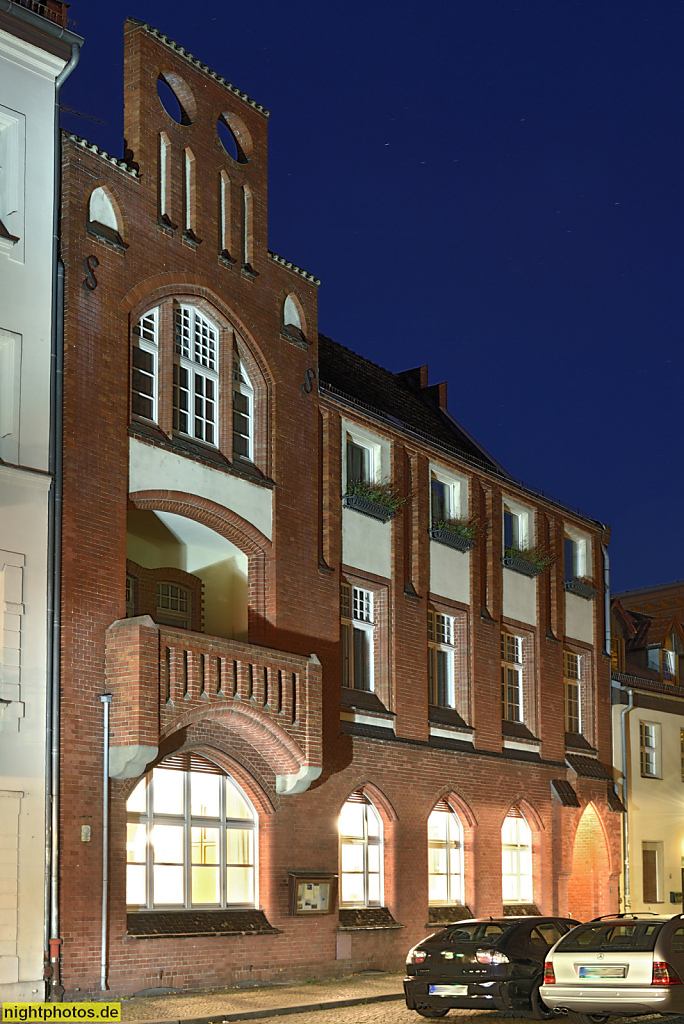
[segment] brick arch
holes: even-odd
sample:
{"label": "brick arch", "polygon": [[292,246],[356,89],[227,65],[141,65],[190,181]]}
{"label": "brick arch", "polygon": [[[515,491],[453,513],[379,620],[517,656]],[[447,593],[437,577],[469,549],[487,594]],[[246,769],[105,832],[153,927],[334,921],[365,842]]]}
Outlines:
{"label": "brick arch", "polygon": [[380,812],[385,824],[399,820],[398,816],[392,804],[380,788],[370,781],[356,783],[350,790],[344,798],[340,807],[346,802],[352,792],[360,790],[370,799],[373,804]]}
{"label": "brick arch", "polygon": [[276,776],[297,774],[307,761],[305,753],[286,731],[258,708],[243,702],[237,702],[224,708],[219,706],[196,708],[179,717],[165,730],[160,735],[160,746],[174,735],[191,725],[207,721],[214,722],[238,736],[257,751]]}
{"label": "brick arch", "polygon": [[541,817],[532,804],[525,797],[520,797],[512,802],[506,811],[501,821],[501,827],[503,826],[503,822],[510,811],[515,807],[519,809],[523,815],[531,831],[539,833],[545,831],[545,826]]}
{"label": "brick arch", "polygon": [[263,642],[266,637],[266,603],[267,565],[272,547],[271,541],[253,525],[235,512],[211,500],[184,492],[163,490],[135,491],[128,496],[130,502],[136,510],[164,511],[180,515],[204,524],[239,548],[248,558],[248,628],[249,642]]}
{"label": "brick arch", "polygon": [[448,787],[444,787],[433,801],[428,811],[428,815],[436,804],[442,800],[446,801],[461,820],[464,825],[470,828],[476,827],[478,823],[474,813],[467,802],[458,794]]}
{"label": "brick arch", "polygon": [[572,869],[568,878],[567,887],[568,912],[580,920],[588,920],[603,913],[611,912],[613,900],[608,890],[609,877],[611,873],[610,854],[610,847],[603,822],[594,803],[590,802],[585,808],[577,824],[572,849]]}

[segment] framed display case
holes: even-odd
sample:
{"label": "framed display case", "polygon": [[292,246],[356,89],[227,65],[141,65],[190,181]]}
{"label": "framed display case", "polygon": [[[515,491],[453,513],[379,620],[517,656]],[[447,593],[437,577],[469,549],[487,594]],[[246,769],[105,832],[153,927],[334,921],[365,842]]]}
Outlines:
{"label": "framed display case", "polygon": [[289,872],[289,913],[293,916],[304,916],[330,914],[335,910],[337,894],[337,875],[332,873],[293,870]]}

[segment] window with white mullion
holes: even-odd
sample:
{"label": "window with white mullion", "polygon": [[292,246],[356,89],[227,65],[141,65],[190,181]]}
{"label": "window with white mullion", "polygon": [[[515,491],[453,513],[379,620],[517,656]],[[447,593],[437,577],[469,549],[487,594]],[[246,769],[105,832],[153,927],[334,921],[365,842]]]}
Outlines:
{"label": "window with white mullion", "polygon": [[254,459],[254,392],[252,384],[239,353],[235,350],[233,360],[233,451],[234,455],[251,461]]}
{"label": "window with white mullion", "polygon": [[442,800],[433,809],[428,819],[428,861],[429,905],[455,905],[464,903],[463,856],[463,831],[460,821],[446,801]]}
{"label": "window with white mullion", "polygon": [[581,660],[580,656],[572,652],[564,651],[565,719],[565,732],[579,734],[581,730]]}
{"label": "window with white mullion", "polygon": [[379,814],[367,798],[361,793],[356,793],[343,805],[339,818],[338,828],[340,837],[340,906],[378,906],[382,904],[383,856],[382,824]]}
{"label": "window with white mullion", "polygon": [[517,808],[513,808],[504,821],[501,838],[502,844],[502,894],[504,903],[532,902],[533,896],[532,854],[531,831],[523,815]]}
{"label": "window with white mullion", "polygon": [[502,632],[501,637],[502,709],[502,717],[504,721],[523,722],[523,706],[522,693],[523,687],[522,638]]}
{"label": "window with white mullion", "polygon": [[454,676],[454,617],[442,614],[428,609],[428,678],[429,704],[442,707],[455,707]]}
{"label": "window with white mullion", "polygon": [[373,593],[368,590],[343,584],[341,592],[341,637],[342,659],[342,685],[365,691],[374,691],[374,644]]}
{"label": "window with white mullion", "polygon": [[181,433],[214,446],[218,444],[218,330],[193,307],[177,306],[175,313],[175,352],[173,398],[173,428]]}
{"label": "window with white mullion", "polygon": [[142,316],[134,329],[134,339],[132,353],[132,410],[134,414],[139,415],[156,422],[158,414],[158,353],[159,309],[155,308]]}

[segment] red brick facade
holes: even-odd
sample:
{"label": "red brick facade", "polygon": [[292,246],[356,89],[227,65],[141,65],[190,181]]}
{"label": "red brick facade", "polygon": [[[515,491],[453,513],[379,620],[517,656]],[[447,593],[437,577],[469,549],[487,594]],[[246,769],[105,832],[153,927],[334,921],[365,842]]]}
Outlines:
{"label": "red brick facade", "polygon": [[[463,826],[465,902],[474,914],[501,914],[501,827],[508,810],[517,805],[532,831],[533,900],[543,913],[595,914],[618,908],[619,815],[609,810],[610,686],[602,592],[591,602],[590,635],[567,637],[562,543],[568,526],[587,538],[592,560],[584,575],[603,581],[602,527],[520,487],[483,456],[430,440],[429,415],[443,418],[446,388],[415,390],[429,423],[422,434],[386,417],[319,382],[316,279],[267,251],[266,112],[153,29],[130,20],[125,30],[125,166],[70,136],[64,142],[63,256],[67,270],[65,337],[65,451],[61,849],[62,982],[68,998],[99,989],[102,832],[102,710],[99,694],[111,691],[112,748],[121,763],[123,750],[151,749],[153,761],[111,782],[108,985],[116,993],[163,987],[188,988],[399,967],[409,946],[425,935],[428,919],[427,818],[438,800],[448,798]],[[125,802],[144,770],[178,750],[202,753],[237,780],[258,812],[258,904],[273,929],[266,934],[133,937],[125,900]],[[126,621],[126,568],[141,559],[127,548],[127,516],[134,513],[179,517],[214,535],[246,561],[247,642],[155,624],[149,613],[153,596],[138,616]],[[339,871],[338,814],[348,796],[361,788],[383,819],[384,904],[401,927],[354,929],[336,913],[304,919],[288,914],[288,871]],[[343,420],[380,437],[389,452],[389,475],[398,494],[411,496],[382,534],[391,569],[383,575],[360,563],[344,536],[344,518],[359,514],[342,508]],[[184,441],[173,427],[173,300],[190,302],[219,326],[218,445]],[[431,591],[430,467],[435,461],[466,480],[470,510],[483,527],[468,558],[470,600]],[[376,691],[385,711],[367,713],[346,693],[341,721],[340,584],[346,581],[376,593]],[[538,543],[556,558],[534,583],[534,622],[504,616],[503,499],[529,507]],[[460,732],[440,725],[428,705],[428,608],[459,617]],[[152,424],[131,412],[133,327],[152,306],[159,309],[158,415]],[[525,735],[518,741],[501,734],[501,629],[525,636]],[[231,374],[234,344],[254,387],[254,453],[248,464],[233,457]],[[564,649],[583,654],[586,736],[570,769],[564,729]],[[121,243],[87,222],[89,196],[103,186],[117,218]],[[156,97],[159,75],[174,87],[190,123],[175,123]],[[241,160],[226,156],[214,127],[221,114],[241,146]],[[570,781],[580,806],[563,806],[552,780]],[[301,326],[284,324],[283,305],[290,294]],[[166,145],[166,191],[160,206],[160,150]],[[252,494],[255,509],[270,508],[270,527],[247,507]],[[81,824],[92,825],[92,843],[81,843]],[[196,570],[177,565],[176,584]],[[206,585],[202,596],[204,621],[212,596]],[[147,469],[129,466],[129,452]]]}

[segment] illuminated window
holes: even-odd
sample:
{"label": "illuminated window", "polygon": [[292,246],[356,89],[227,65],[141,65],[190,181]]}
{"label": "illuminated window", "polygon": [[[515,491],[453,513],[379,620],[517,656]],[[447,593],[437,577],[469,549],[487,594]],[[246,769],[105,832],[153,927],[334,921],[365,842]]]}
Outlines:
{"label": "illuminated window", "polygon": [[523,672],[522,655],[522,638],[502,631],[501,639],[502,707],[502,717],[504,721],[522,722],[523,718],[522,697]]}
{"label": "illuminated window", "polygon": [[454,617],[428,609],[428,694],[430,705],[455,708],[454,673],[455,642],[454,637]]}
{"label": "illuminated window", "polygon": [[434,905],[445,905],[462,904],[464,900],[463,877],[463,831],[459,819],[446,801],[442,800],[433,809],[428,819],[428,862],[429,904]]}
{"label": "illuminated window", "polygon": [[[209,761],[196,755],[174,755],[139,782],[127,802],[127,904],[142,909],[208,907],[248,907],[256,905],[255,880],[255,861],[257,820],[253,807],[235,782]],[[175,766],[174,762],[190,767],[190,771]]]}
{"label": "illuminated window", "polygon": [[173,384],[173,424],[174,430],[214,446],[218,445],[218,330],[195,307],[177,306],[175,312],[175,354]]}
{"label": "illuminated window", "polygon": [[502,890],[504,903],[516,903],[533,902],[531,831],[524,817],[518,808],[513,808],[506,817],[502,829]]}
{"label": "illuminated window", "polygon": [[341,588],[341,643],[342,665],[342,684],[359,690],[372,691],[374,687],[374,646],[373,595],[372,591],[342,583]]}
{"label": "illuminated window", "polygon": [[340,905],[348,907],[382,906],[382,859],[383,847],[381,818],[372,804],[361,791],[356,791],[343,806],[339,818],[338,825],[340,840],[340,876],[341,882]]}
{"label": "illuminated window", "polygon": [[640,733],[640,768],[642,777],[660,778],[660,725],[656,723],[651,723],[640,721],[639,725]]}
{"label": "illuminated window", "polygon": [[581,661],[580,656],[571,652],[565,651],[564,656],[565,721],[565,732],[577,734],[581,732],[581,699],[580,692],[581,670]]}

